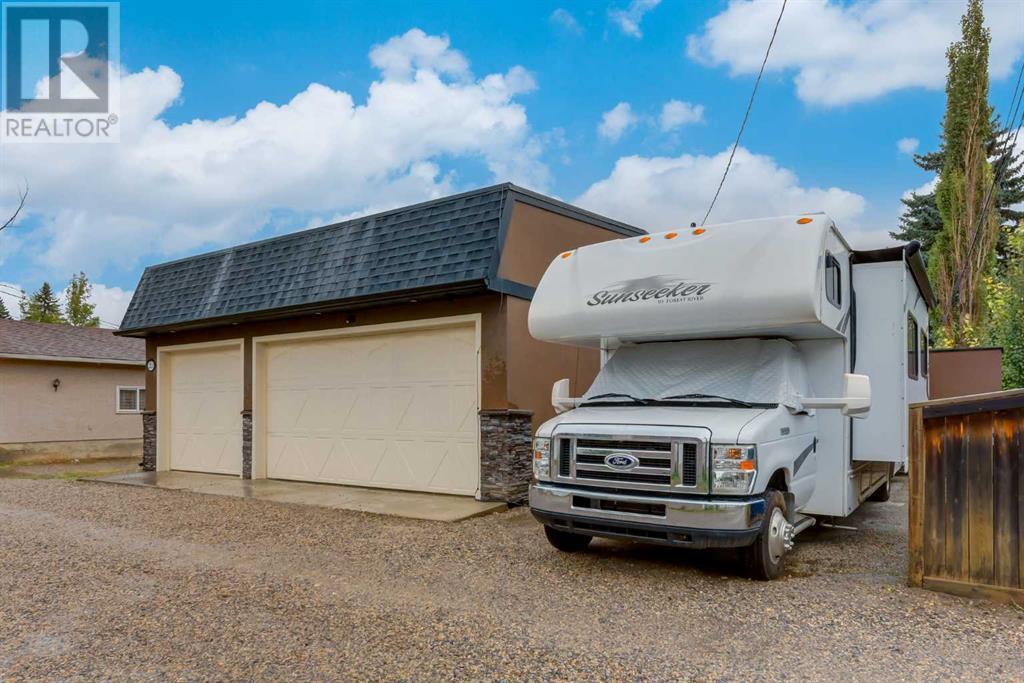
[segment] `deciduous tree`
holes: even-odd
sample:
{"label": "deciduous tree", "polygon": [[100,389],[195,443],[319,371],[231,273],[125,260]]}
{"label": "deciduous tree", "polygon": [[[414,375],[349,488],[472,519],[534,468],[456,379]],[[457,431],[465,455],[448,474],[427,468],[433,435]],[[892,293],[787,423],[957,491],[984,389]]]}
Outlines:
{"label": "deciduous tree", "polygon": [[90,300],[92,287],[83,271],[73,276],[65,292],[65,318],[70,325],[81,327],[97,327],[101,324],[99,317],[94,314],[95,306]]}
{"label": "deciduous tree", "polygon": [[987,197],[993,186],[993,170],[987,155],[987,143],[992,137],[992,110],[988,102],[988,63],[990,35],[985,27],[981,0],[971,0],[961,21],[962,37],[947,50],[949,70],[946,89],[947,105],[943,123],[943,159],[935,195],[942,226],[929,250],[929,272],[938,300],[936,320],[943,336],[956,346],[966,342],[965,327],[981,327],[985,314],[984,285],[993,265],[1000,221],[991,198]]}

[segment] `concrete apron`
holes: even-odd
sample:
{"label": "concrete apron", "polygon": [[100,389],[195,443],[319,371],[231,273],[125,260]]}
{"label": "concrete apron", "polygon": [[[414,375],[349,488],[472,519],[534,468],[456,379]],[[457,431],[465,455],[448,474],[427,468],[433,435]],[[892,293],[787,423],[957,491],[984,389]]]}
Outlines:
{"label": "concrete apron", "polygon": [[237,476],[172,471],[168,472],[138,472],[82,479],[86,481],[130,485],[263,500],[275,502],[302,504],[424,520],[454,522],[507,509],[507,503],[480,502],[471,497],[276,480],[245,480]]}

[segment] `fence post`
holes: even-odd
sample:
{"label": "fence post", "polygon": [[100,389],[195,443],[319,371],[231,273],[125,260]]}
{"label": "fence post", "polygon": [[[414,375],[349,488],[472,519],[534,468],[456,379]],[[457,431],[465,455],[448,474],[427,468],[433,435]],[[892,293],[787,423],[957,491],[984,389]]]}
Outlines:
{"label": "fence post", "polygon": [[924,567],[923,556],[924,516],[925,465],[926,461],[925,452],[926,448],[922,408],[912,406],[909,411],[909,490],[908,513],[909,517],[908,540],[908,585],[921,587],[923,583]]}

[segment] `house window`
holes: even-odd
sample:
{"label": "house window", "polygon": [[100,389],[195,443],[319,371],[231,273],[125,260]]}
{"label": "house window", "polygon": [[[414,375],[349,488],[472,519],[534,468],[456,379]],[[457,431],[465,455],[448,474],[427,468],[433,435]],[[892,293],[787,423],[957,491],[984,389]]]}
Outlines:
{"label": "house window", "polygon": [[913,316],[908,314],[907,323],[907,374],[910,379],[918,379],[919,375],[918,360],[918,347],[919,341],[917,324]]}
{"label": "house window", "polygon": [[117,394],[116,413],[138,413],[144,410],[145,402],[145,388],[141,387],[129,387],[119,386],[117,389]]}
{"label": "house window", "polygon": [[928,377],[929,367],[929,339],[926,331],[922,329],[920,334],[921,346],[920,352],[921,366],[921,377]]}
{"label": "house window", "polygon": [[841,272],[840,265],[836,258],[826,251],[825,263],[826,263],[825,281],[826,295],[828,301],[837,308],[841,308]]}

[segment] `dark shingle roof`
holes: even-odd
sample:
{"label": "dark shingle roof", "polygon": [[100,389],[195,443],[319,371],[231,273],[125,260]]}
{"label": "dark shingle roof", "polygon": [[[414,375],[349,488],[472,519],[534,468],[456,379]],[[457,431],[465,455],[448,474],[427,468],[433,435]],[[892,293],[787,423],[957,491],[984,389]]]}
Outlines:
{"label": "dark shingle roof", "polygon": [[365,299],[410,290],[476,285],[483,290],[496,270],[503,208],[511,195],[533,201],[626,234],[638,234],[639,230],[516,187],[503,184],[323,227],[146,268],[121,325],[122,334],[200,321],[237,317],[258,312],[300,310],[337,302]]}
{"label": "dark shingle roof", "polygon": [[113,329],[85,328],[54,324],[0,319],[0,356],[12,356],[74,358],[78,359],[143,362],[145,357],[145,344],[143,340],[115,336]]}

